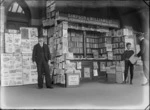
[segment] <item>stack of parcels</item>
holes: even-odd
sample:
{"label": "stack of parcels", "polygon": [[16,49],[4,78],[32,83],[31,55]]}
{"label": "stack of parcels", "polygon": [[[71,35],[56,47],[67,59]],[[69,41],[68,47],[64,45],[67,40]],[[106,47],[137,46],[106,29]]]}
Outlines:
{"label": "stack of parcels", "polygon": [[116,67],[115,69],[116,64],[115,66],[111,61],[109,62],[107,62],[106,66],[107,64],[106,69],[106,70],[108,82],[113,83],[117,82],[116,81]]}
{"label": "stack of parcels", "polygon": [[51,38],[50,42],[54,41],[53,46],[54,47],[53,52],[55,53],[54,62],[54,74],[53,81],[54,79],[54,84],[65,84],[66,82],[65,77],[65,73],[68,74],[80,73],[81,75],[81,71],[76,69],[76,63],[70,62],[71,61],[69,60],[74,58],[73,53],[70,53],[68,50],[68,24],[67,22],[63,22],[59,24],[55,27],[54,31],[54,35],[53,38]]}
{"label": "stack of parcels", "polygon": [[125,68],[124,61],[120,61],[122,62],[117,62],[116,67],[116,82],[118,83],[122,83],[124,80],[124,72]]}
{"label": "stack of parcels", "polygon": [[32,53],[34,45],[38,43],[38,37],[37,39],[38,33],[38,32],[36,28],[21,28],[21,34],[15,33],[5,33],[5,54],[4,52],[1,56],[1,64],[2,68],[1,70],[2,82],[2,86],[11,86],[28,84],[32,84],[37,83],[37,72],[36,65],[33,65],[31,58],[32,58]]}

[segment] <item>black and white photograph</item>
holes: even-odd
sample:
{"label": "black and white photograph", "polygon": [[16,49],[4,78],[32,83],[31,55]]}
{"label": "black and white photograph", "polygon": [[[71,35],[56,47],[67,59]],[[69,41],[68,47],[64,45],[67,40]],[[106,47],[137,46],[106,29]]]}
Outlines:
{"label": "black and white photograph", "polygon": [[89,110],[136,110],[150,110],[149,95],[149,36],[150,29],[149,24],[149,16],[150,0],[0,0],[0,109],[32,109],[36,110],[43,109],[53,109],[57,110],[62,109],[72,109],[80,110],[84,109]]}

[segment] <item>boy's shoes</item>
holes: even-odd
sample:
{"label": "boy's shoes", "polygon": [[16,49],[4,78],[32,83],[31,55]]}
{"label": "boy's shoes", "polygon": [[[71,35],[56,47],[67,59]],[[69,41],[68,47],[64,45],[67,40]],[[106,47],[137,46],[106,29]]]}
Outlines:
{"label": "boy's shoes", "polygon": [[50,86],[46,88],[50,89],[54,89],[53,88],[52,86]]}
{"label": "boy's shoes", "polygon": [[42,89],[44,87],[38,87],[38,89]]}
{"label": "boy's shoes", "polygon": [[144,86],[149,85],[149,81],[148,81],[145,83],[141,85]]}

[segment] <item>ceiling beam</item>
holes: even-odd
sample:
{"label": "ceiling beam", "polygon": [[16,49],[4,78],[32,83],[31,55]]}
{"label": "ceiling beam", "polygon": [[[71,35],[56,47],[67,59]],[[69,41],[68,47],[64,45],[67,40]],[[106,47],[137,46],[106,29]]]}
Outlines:
{"label": "ceiling beam", "polygon": [[109,6],[114,7],[133,7],[137,8],[140,7],[138,8],[142,7],[146,7],[145,3],[141,0],[56,0],[57,6],[58,6],[62,7],[67,5],[68,6],[82,7],[97,8],[105,7]]}

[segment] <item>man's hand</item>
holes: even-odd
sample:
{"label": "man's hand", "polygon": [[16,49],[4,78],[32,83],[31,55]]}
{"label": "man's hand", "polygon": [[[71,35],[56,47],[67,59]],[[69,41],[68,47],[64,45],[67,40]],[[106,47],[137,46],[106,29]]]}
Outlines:
{"label": "man's hand", "polygon": [[51,65],[51,61],[49,59],[48,63],[50,67]]}
{"label": "man's hand", "polygon": [[33,62],[34,65],[36,65],[36,62]]}

